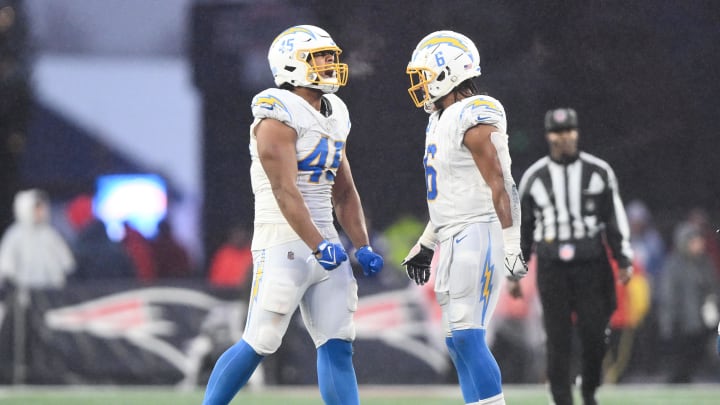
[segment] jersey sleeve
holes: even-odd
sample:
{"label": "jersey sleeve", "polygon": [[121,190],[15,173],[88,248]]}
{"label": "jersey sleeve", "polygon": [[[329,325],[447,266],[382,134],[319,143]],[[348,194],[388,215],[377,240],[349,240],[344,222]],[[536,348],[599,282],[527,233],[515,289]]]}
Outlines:
{"label": "jersey sleeve", "polygon": [[277,89],[269,89],[259,93],[252,99],[251,106],[252,113],[255,119],[272,118],[292,127],[293,119],[290,106],[289,101],[283,100],[283,94]]}
{"label": "jersey sleeve", "polygon": [[507,122],[504,108],[500,102],[494,98],[487,96],[476,96],[467,100],[460,113],[459,122],[459,133],[464,135],[469,129],[477,125],[482,124],[495,126],[500,133],[506,133]]}

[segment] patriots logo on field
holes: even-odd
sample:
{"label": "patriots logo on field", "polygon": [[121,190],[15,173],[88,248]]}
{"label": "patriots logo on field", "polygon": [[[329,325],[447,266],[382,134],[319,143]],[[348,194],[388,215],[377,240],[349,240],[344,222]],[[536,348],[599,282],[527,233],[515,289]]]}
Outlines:
{"label": "patriots logo on field", "polygon": [[[231,307],[238,311],[245,311],[242,303],[235,301],[225,301],[196,290],[174,287],[157,287],[127,291],[105,296],[76,304],[46,311],[44,315],[45,324],[49,329],[72,333],[85,333],[102,339],[115,340],[124,340],[131,345],[154,354],[163,359],[187,376],[197,372],[196,367],[199,367],[197,350],[193,350],[192,344],[199,336],[191,337],[186,347],[182,349],[172,342],[177,330],[177,325],[165,315],[167,306],[181,306],[186,311],[194,309],[206,313],[205,318],[206,322],[219,309]],[[231,332],[238,337],[242,328],[242,324],[235,324]],[[227,324],[228,319],[243,319],[236,314],[229,317],[226,310],[223,316]]]}
{"label": "patriots logo on field", "polygon": [[[424,363],[438,374],[446,372],[448,365],[448,359],[443,335],[440,339],[436,339],[428,333],[428,324],[429,320],[418,316],[419,297],[417,288],[413,285],[408,288],[396,290],[360,297],[357,310],[354,316],[357,339],[379,340],[388,346],[408,354]],[[430,328],[441,328],[438,324]]]}
{"label": "patriots logo on field", "polygon": [[[82,347],[73,360],[75,367],[89,379],[113,378],[107,371],[119,371],[129,378],[148,378],[142,368],[147,366],[158,370],[158,378],[183,387],[196,387],[207,371],[208,361],[241,338],[247,314],[247,301],[221,298],[197,289],[156,286],[106,294],[60,306],[52,306],[41,312],[47,337],[60,341],[70,341]],[[378,359],[401,358],[414,365],[414,376],[425,373],[430,379],[445,374],[451,367],[445,346],[443,333],[436,334],[432,331],[441,331],[439,311],[427,311],[430,301],[434,302],[434,294],[426,296],[412,286],[360,296],[355,316],[356,343],[371,348]],[[277,363],[283,369],[305,369],[314,365],[289,358]],[[301,322],[293,333],[306,333]],[[96,360],[119,363],[107,367]]]}

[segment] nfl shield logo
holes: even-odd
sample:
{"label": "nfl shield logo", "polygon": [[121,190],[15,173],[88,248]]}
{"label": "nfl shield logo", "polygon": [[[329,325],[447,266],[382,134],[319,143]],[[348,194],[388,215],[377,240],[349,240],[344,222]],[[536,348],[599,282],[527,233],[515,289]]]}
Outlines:
{"label": "nfl shield logo", "polygon": [[575,248],[574,244],[571,244],[567,243],[565,244],[561,244],[559,248],[559,258],[564,261],[569,261],[573,259],[575,254]]}

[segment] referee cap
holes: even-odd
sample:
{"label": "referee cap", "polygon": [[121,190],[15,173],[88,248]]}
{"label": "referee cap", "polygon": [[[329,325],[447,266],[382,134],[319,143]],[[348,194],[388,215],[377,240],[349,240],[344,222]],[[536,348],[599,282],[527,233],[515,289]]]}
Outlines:
{"label": "referee cap", "polygon": [[559,131],[578,128],[578,121],[576,111],[571,108],[558,108],[547,111],[545,118],[545,128],[546,132],[557,132]]}

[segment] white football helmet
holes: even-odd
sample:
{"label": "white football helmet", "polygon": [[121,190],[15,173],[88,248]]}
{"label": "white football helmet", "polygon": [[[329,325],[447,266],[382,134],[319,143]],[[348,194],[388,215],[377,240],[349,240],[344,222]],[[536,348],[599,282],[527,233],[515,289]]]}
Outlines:
{"label": "white football helmet", "polygon": [[[269,49],[268,56],[269,63],[276,85],[280,86],[285,83],[295,86],[319,89],[326,93],[333,93],[346,84],[348,76],[348,65],[338,61],[341,50],[326,31],[318,27],[310,25],[297,25],[289,28],[276,37]],[[334,56],[333,63],[323,64],[317,66],[314,58],[318,53],[323,54],[330,51]]]}
{"label": "white football helmet", "polygon": [[424,107],[426,111],[432,111],[434,107],[434,102],[449,93],[458,85],[468,78],[476,77],[481,74],[480,61],[480,55],[474,43],[467,37],[456,32],[444,30],[431,33],[421,40],[414,50],[406,71],[410,78],[411,86],[408,91],[416,107]]}

